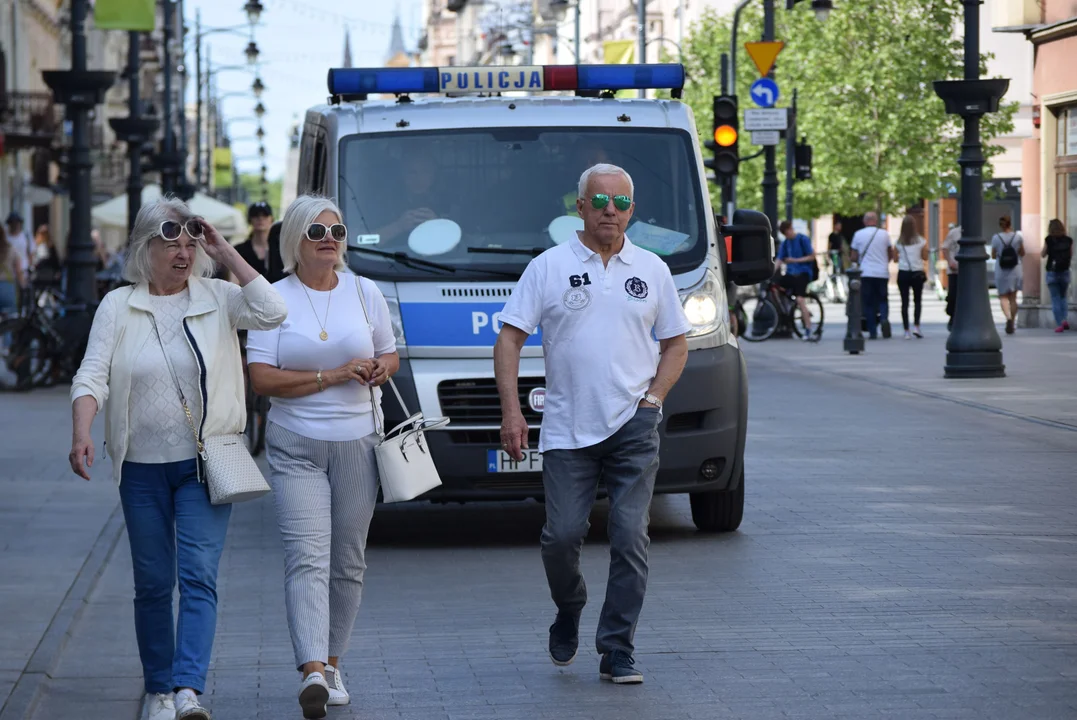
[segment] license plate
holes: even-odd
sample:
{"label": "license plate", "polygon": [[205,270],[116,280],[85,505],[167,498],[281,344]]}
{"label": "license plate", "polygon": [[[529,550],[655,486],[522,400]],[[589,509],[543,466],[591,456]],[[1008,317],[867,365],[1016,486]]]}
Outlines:
{"label": "license plate", "polygon": [[513,460],[505,451],[498,449],[490,449],[487,455],[487,468],[489,473],[542,472],[542,455],[537,449],[524,450],[522,461]]}

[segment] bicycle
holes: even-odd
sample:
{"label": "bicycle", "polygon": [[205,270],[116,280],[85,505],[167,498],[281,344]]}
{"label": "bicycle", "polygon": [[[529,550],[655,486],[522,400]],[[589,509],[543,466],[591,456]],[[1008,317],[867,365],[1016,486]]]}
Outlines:
{"label": "bicycle", "polygon": [[847,278],[841,268],[841,259],[839,251],[829,250],[828,255],[828,275],[824,281],[823,292],[827,300],[836,304],[844,304],[848,297],[848,289]]}
{"label": "bicycle", "polygon": [[77,371],[88,341],[88,329],[69,322],[68,314],[95,310],[92,306],[70,303],[56,284],[51,282],[34,282],[19,314],[8,316],[0,324],[0,338],[11,338],[2,357],[4,367],[14,376],[14,380],[0,376],[0,388],[24,391],[70,381]]}
{"label": "bicycle", "polygon": [[811,321],[811,333],[807,333],[805,319],[796,298],[772,279],[761,283],[756,294],[746,299],[738,297],[735,303],[736,312],[742,320],[739,337],[752,342],[759,342],[770,338],[780,331],[790,331],[799,338],[806,338],[816,341],[821,338],[824,321],[823,303],[817,294],[810,292],[804,298],[808,307]]}

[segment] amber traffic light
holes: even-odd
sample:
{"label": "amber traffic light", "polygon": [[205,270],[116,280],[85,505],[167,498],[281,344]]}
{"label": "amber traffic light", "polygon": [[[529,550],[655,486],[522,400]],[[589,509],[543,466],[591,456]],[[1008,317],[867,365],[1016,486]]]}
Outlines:
{"label": "amber traffic light", "polygon": [[722,95],[713,97],[713,130],[712,139],[705,142],[705,147],[714,153],[713,158],[707,158],[704,165],[715,172],[714,181],[720,184],[728,182],[737,172],[739,164],[739,124],[737,98],[733,95]]}

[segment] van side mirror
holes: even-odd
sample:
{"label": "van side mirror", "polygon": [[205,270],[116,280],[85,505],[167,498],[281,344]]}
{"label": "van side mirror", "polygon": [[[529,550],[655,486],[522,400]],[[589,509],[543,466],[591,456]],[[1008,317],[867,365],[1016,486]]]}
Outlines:
{"label": "van side mirror", "polygon": [[762,213],[754,210],[739,209],[734,212],[732,224],[722,225],[719,234],[731,237],[730,256],[727,261],[727,278],[739,286],[747,286],[756,284],[772,278],[775,271],[775,253],[772,229],[768,217]]}

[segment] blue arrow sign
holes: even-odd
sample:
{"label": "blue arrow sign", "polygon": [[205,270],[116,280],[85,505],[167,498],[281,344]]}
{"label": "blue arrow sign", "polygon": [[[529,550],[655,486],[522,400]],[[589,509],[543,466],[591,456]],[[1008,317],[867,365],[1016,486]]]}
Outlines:
{"label": "blue arrow sign", "polygon": [[750,92],[750,96],[753,102],[758,106],[764,108],[772,108],[779,98],[779,89],[777,84],[774,80],[764,77],[757,80],[751,85]]}

